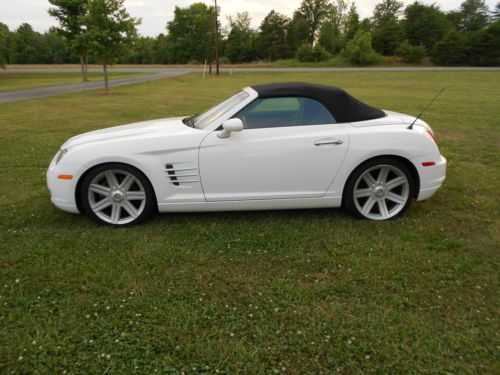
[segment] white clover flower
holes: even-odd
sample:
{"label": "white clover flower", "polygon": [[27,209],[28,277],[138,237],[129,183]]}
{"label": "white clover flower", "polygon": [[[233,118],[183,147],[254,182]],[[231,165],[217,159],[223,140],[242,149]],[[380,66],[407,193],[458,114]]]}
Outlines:
{"label": "white clover flower", "polygon": [[15,283],[18,284],[20,283],[20,279],[15,279]]}

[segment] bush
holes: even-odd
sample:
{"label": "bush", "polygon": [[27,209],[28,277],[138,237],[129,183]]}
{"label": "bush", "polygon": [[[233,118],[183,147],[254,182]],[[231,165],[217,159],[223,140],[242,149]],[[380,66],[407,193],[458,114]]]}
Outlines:
{"label": "bush", "polygon": [[466,50],[466,45],[464,37],[456,31],[452,30],[447,34],[438,42],[434,46],[431,52],[431,56],[433,63],[440,65],[467,65]]}
{"label": "bush", "polygon": [[298,48],[296,53],[296,57],[299,61],[303,62],[307,62],[314,61],[313,58],[313,47],[308,44],[304,44]]}
{"label": "bush", "polygon": [[350,40],[342,52],[343,57],[349,60],[350,63],[357,65],[368,65],[375,64],[380,61],[381,57],[373,49],[371,39],[371,33],[360,30],[355,34],[354,39]]}
{"label": "bush", "polygon": [[319,44],[315,46],[313,50],[313,55],[314,61],[326,61],[331,58],[331,57],[330,53],[321,45]]}
{"label": "bush", "polygon": [[402,58],[405,62],[414,63],[419,63],[426,55],[426,50],[423,45],[415,46],[411,45],[406,39],[396,50],[396,55]]}
{"label": "bush", "polygon": [[220,64],[228,65],[231,64],[231,60],[228,57],[224,56],[220,56],[219,60]]}
{"label": "bush", "polygon": [[329,59],[330,55],[325,48],[318,44],[314,47],[312,47],[308,44],[304,44],[298,48],[296,55],[297,59],[302,62],[308,62],[325,61]]}

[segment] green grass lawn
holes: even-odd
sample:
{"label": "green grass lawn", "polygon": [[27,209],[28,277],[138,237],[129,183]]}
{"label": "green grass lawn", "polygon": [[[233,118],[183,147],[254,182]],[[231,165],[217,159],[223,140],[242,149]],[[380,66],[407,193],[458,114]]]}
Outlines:
{"label": "green grass lawn", "polygon": [[[2,73],[0,70],[0,92],[14,91],[28,89],[62,85],[80,83],[82,82],[81,75],[80,73],[67,72],[47,73]],[[141,73],[115,73],[111,72],[109,75],[110,79],[121,78],[141,75],[145,75]],[[103,74],[98,72],[89,72],[89,77],[90,81],[103,81]]]}
{"label": "green grass lawn", "polygon": [[[95,373],[196,373],[365,373],[432,373],[436,374],[499,373],[499,171],[500,72],[364,73],[238,74],[203,79],[197,74],[112,89],[113,95],[108,97],[89,92],[0,105],[0,358],[0,373]],[[414,204],[403,219],[391,222],[356,221],[340,209],[238,213],[174,214],[158,216],[140,227],[121,229],[99,228],[86,218],[63,213],[51,206],[45,183],[45,170],[58,148],[68,137],[90,130],[141,120],[197,113],[246,85],[287,80],[318,82],[339,85],[366,102],[387,109],[417,114],[442,85],[448,88],[423,117],[434,127],[442,153],[449,159],[449,170],[445,186],[430,200]]]}

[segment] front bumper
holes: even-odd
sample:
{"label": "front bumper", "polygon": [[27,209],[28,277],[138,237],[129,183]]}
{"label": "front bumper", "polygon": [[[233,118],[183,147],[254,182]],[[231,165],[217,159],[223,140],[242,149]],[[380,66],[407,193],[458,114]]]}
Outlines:
{"label": "front bumper", "polygon": [[[57,164],[53,161],[47,171],[46,178],[48,188],[53,205],[62,210],[71,213],[76,214],[80,213],[76,203],[75,194],[77,182],[81,174],[82,166]],[[71,175],[74,177],[70,180],[58,179],[58,175]]]}
{"label": "front bumper", "polygon": [[[426,156],[414,160],[414,164],[417,168],[420,178],[420,188],[417,201],[421,201],[429,198],[434,195],[444,182],[446,176],[447,160],[441,154],[437,160],[435,160]],[[422,162],[434,161],[436,164],[431,166],[423,167]]]}

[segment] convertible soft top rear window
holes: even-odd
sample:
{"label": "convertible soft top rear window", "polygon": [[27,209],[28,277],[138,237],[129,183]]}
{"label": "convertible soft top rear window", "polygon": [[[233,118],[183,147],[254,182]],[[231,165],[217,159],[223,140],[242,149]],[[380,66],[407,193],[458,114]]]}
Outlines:
{"label": "convertible soft top rear window", "polygon": [[386,116],[385,112],[377,108],[372,107],[364,103],[353,97],[343,90],[336,87],[306,83],[294,82],[289,83],[277,83],[251,86],[258,94],[260,98],[285,97],[293,97],[295,96],[313,98],[323,104],[331,113],[337,122],[352,122],[370,120],[380,118]]}

